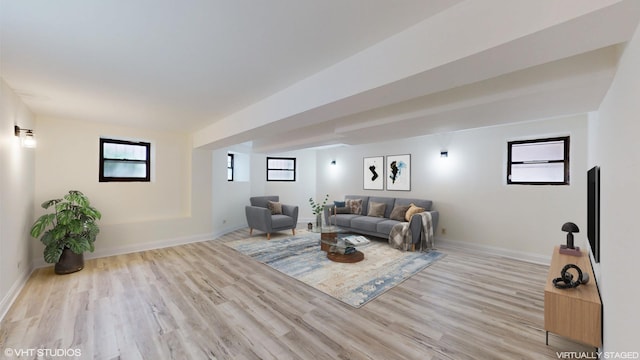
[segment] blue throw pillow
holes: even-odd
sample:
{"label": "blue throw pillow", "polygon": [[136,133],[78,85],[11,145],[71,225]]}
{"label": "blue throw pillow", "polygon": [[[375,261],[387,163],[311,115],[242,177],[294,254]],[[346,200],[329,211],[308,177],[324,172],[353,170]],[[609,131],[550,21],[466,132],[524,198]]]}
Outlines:
{"label": "blue throw pillow", "polygon": [[344,207],[346,206],[345,201],[334,201],[334,206],[339,208]]}

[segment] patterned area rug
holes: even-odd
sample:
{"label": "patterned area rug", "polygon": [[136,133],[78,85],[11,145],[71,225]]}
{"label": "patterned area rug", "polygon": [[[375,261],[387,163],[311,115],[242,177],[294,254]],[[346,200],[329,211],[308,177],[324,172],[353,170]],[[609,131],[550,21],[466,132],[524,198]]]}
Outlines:
{"label": "patterned area rug", "polygon": [[374,240],[367,246],[359,248],[365,255],[365,260],[351,264],[334,262],[326,258],[326,253],[320,250],[319,234],[305,233],[295,236],[267,241],[264,237],[256,237],[224,243],[229,247],[325,293],[354,307],[359,308],[433,263],[446,255],[435,250],[428,253],[416,252],[404,252],[391,248],[386,242]]}

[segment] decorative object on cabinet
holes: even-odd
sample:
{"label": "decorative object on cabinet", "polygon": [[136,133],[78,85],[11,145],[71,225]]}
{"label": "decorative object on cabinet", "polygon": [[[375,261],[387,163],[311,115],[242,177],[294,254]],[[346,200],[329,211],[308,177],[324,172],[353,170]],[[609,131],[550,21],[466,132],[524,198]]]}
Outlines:
{"label": "decorative object on cabinet", "polygon": [[567,240],[566,245],[561,245],[559,251],[561,253],[566,255],[577,256],[581,256],[580,248],[574,246],[574,239],[573,232],[579,232],[579,228],[576,224],[571,222],[568,222],[562,225],[562,231],[567,232]]}
{"label": "decorative object on cabinet", "polygon": [[[583,283],[587,283],[589,278],[588,274],[584,273],[577,265],[573,264],[568,264],[563,267],[560,274],[560,277],[553,279],[553,283],[556,288],[563,289],[569,289],[577,287]],[[568,271],[573,268],[576,272],[576,277]]]}

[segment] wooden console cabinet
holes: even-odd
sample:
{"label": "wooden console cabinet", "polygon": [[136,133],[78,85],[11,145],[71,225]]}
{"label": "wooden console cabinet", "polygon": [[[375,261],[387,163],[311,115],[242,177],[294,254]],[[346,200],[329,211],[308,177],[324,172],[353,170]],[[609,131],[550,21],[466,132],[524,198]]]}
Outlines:
{"label": "wooden console cabinet", "polygon": [[[582,257],[559,254],[559,247],[555,247],[545,288],[544,303],[544,325],[548,342],[548,332],[554,333],[579,342],[599,348],[602,344],[602,305],[598,289],[588,253],[582,250]],[[576,288],[566,289],[559,289],[553,286],[553,279],[560,276],[562,269],[566,264],[575,264],[585,273],[589,274],[589,282]],[[572,275],[576,272],[572,270]]]}

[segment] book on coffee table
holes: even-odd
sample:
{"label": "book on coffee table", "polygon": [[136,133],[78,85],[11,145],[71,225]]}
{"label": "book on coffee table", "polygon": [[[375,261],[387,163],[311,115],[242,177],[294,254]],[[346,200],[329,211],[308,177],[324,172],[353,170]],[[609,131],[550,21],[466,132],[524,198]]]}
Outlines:
{"label": "book on coffee table", "polygon": [[358,235],[351,235],[343,238],[344,242],[346,243],[354,246],[358,246],[367,244],[370,242],[366,237]]}

